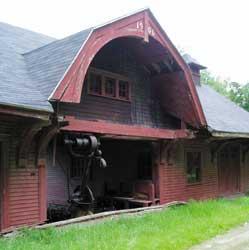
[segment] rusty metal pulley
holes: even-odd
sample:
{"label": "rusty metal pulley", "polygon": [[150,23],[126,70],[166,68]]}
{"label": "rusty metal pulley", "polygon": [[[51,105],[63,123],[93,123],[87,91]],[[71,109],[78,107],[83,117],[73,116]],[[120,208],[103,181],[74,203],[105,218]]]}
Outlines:
{"label": "rusty metal pulley", "polygon": [[95,152],[100,144],[95,136],[91,135],[85,135],[81,137],[75,137],[69,138],[67,135],[64,140],[65,145],[68,145],[70,151],[73,156],[77,157],[81,157],[92,156]]}
{"label": "rusty metal pulley", "polygon": [[100,147],[100,143],[96,137],[92,135],[88,135],[74,136],[69,137],[69,135],[65,135],[64,142],[68,147],[69,151],[73,157],[80,158],[84,160],[84,165],[82,174],[81,179],[81,183],[78,188],[78,192],[76,189],[72,198],[69,202],[74,206],[75,205],[84,209],[88,206],[89,210],[93,205],[94,199],[93,193],[88,185],[89,173],[89,169],[94,165],[104,168],[108,165],[105,160],[102,156],[102,151],[98,148]]}

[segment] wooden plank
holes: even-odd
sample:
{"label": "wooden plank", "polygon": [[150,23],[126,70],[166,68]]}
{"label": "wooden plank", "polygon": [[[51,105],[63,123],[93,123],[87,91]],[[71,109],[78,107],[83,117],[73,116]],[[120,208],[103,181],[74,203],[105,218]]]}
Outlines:
{"label": "wooden plank", "polygon": [[102,121],[101,122],[82,120],[78,120],[74,118],[70,117],[65,117],[69,121],[69,125],[61,129],[65,131],[84,132],[90,132],[94,133],[105,134],[125,136],[132,136],[146,138],[153,138],[158,139],[162,138],[166,139],[187,138],[193,136],[186,130],[179,130],[161,129],[157,129],[139,126],[131,126],[122,124],[118,124],[110,123]]}
{"label": "wooden plank", "polygon": [[110,217],[112,218],[115,216],[121,216],[125,214],[135,214],[139,213],[148,212],[159,211],[168,207],[180,205],[185,205],[186,203],[187,202],[179,201],[174,201],[163,205],[152,206],[150,207],[137,208],[120,210],[104,212],[96,214],[84,216],[72,219],[70,219],[58,222],[48,224],[36,226],[36,228],[41,229],[52,227],[59,227],[68,225],[73,224],[81,223]]}

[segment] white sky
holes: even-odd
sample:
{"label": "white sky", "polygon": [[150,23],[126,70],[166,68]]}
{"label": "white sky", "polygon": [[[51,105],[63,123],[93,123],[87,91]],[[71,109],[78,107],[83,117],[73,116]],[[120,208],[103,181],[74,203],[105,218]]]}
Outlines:
{"label": "white sky", "polygon": [[26,28],[58,38],[74,33],[88,27],[103,23],[109,20],[145,7],[150,7],[157,19],[176,46],[181,48],[190,54],[202,64],[208,67],[210,71],[219,76],[243,83],[249,82],[249,0],[121,0],[69,0],[1,0],[0,5],[0,21]]}

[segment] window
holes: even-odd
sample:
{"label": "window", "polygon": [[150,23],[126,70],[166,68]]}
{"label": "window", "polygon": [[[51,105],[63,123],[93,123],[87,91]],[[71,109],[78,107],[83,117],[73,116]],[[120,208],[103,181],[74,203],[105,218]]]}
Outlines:
{"label": "window", "polygon": [[120,98],[128,100],[129,98],[129,82],[121,80],[119,82],[119,96]]}
{"label": "window", "polygon": [[116,95],[116,80],[114,78],[106,77],[105,78],[105,92],[106,96],[115,97]]}
{"label": "window", "polygon": [[88,93],[94,95],[95,95],[112,98],[120,100],[129,101],[130,99],[130,81],[125,77],[115,73],[109,72],[106,71],[93,68],[90,68],[89,71],[87,80],[88,82]]}
{"label": "window", "polygon": [[102,76],[98,74],[90,73],[89,80],[91,84],[90,85],[90,93],[101,95],[102,93]]}
{"label": "window", "polygon": [[201,152],[197,152],[191,151],[193,152],[187,152],[186,155],[187,178],[187,182],[189,183],[193,183],[200,182],[201,180],[201,169],[202,161]]}

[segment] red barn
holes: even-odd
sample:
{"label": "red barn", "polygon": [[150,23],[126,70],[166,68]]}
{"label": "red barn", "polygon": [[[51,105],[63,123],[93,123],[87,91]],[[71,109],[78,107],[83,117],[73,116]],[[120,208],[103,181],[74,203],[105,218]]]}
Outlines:
{"label": "red barn", "polygon": [[[198,199],[205,199],[248,192],[249,186],[248,142],[249,134],[249,114],[245,111],[201,82],[200,72],[204,67],[188,55],[182,56],[176,48],[148,8],[101,25],[80,32],[59,40],[6,24],[0,23],[0,187],[1,193],[0,228],[2,232],[24,225],[32,225],[79,215],[70,210],[72,202],[84,183],[91,201],[82,205],[91,204],[91,212],[97,212],[130,207],[145,206],[179,200]],[[88,178],[82,181],[86,168],[86,160],[72,143],[85,144],[84,138],[95,138],[94,155],[99,147],[103,153],[95,159],[105,159],[108,167],[104,169],[95,164],[90,163]]]}

